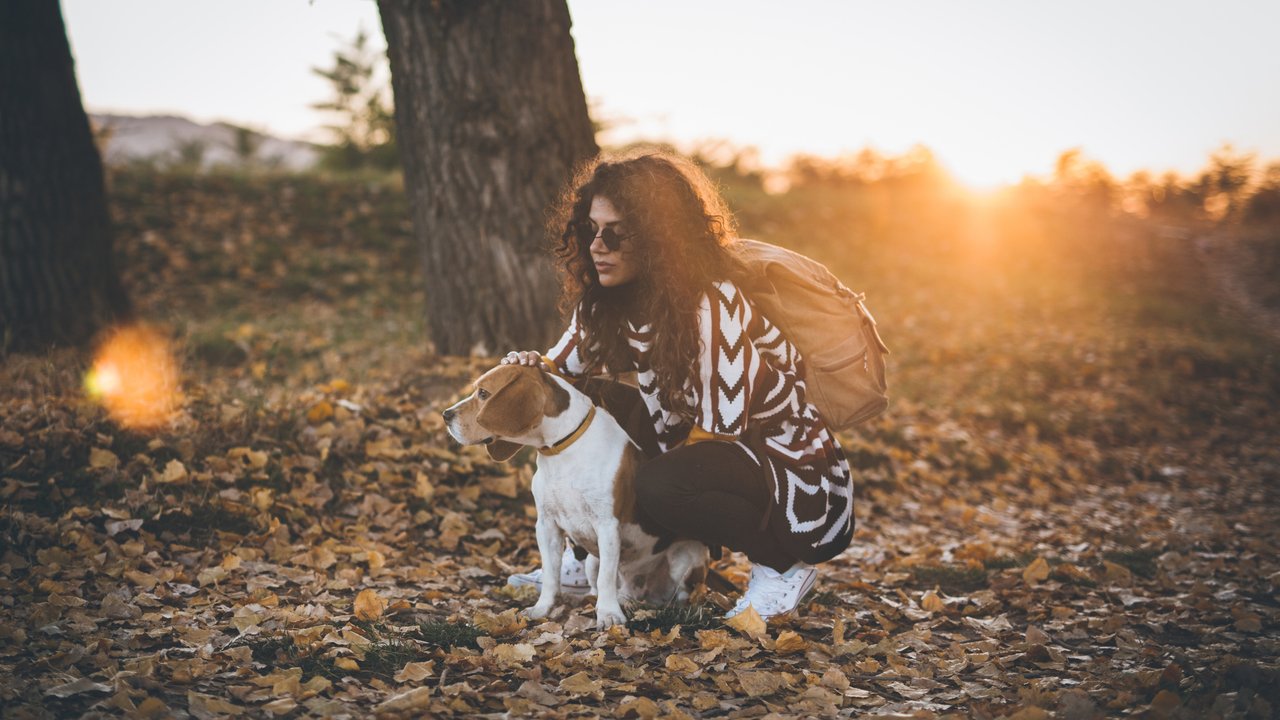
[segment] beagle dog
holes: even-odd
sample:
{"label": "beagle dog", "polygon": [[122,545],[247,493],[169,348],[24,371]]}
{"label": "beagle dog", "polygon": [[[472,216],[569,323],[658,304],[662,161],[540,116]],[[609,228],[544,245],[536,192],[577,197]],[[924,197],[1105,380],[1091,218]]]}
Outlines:
{"label": "beagle dog", "polygon": [[461,444],[486,444],[490,456],[506,461],[523,446],[538,447],[537,468],[531,484],[537,510],[536,537],[542,560],[542,588],[537,602],[524,613],[535,620],[551,612],[560,590],[561,563],[567,537],[591,554],[585,565],[596,601],[597,629],[627,622],[621,602],[636,600],[659,603],[687,599],[689,586],[705,580],[708,550],[700,541],[666,541],[642,529],[636,517],[633,478],[643,456],[614,417],[565,380],[539,367],[512,364],[495,367],[476,380],[472,394],[442,412],[449,434]]}

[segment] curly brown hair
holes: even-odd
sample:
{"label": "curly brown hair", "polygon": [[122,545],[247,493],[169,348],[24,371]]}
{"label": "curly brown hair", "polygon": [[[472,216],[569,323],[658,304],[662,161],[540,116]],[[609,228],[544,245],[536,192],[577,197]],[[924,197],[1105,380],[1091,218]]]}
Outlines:
{"label": "curly brown hair", "polygon": [[[580,349],[585,363],[595,372],[632,366],[625,330],[629,320],[655,328],[650,356],[662,407],[690,421],[694,414],[684,390],[696,377],[700,347],[698,310],[702,295],[715,281],[740,278],[743,272],[729,248],[736,236],[734,219],[712,182],[694,163],[670,152],[648,150],[621,155],[599,157],[580,167],[550,219],[550,234],[555,241],[554,254],[563,275],[561,306],[566,312],[576,308],[588,347]],[[623,232],[630,238],[621,251],[634,253],[640,269],[635,281],[619,287],[602,287],[589,250],[595,236],[588,216],[594,197],[605,197],[621,215]]]}

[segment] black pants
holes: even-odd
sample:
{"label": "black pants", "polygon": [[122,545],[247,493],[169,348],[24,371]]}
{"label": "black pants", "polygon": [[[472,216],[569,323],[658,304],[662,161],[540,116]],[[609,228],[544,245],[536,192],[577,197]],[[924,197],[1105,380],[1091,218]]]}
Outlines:
{"label": "black pants", "polygon": [[629,386],[592,379],[579,384],[580,388],[615,417],[649,458],[639,469],[635,484],[641,524],[652,532],[678,539],[699,540],[714,549],[724,547],[746,554],[750,560],[783,572],[796,563],[796,556],[784,548],[771,528],[759,530],[760,522],[772,502],[764,472],[746,451],[731,442],[707,441],[676,448],[664,454],[659,451],[652,424],[639,392]]}

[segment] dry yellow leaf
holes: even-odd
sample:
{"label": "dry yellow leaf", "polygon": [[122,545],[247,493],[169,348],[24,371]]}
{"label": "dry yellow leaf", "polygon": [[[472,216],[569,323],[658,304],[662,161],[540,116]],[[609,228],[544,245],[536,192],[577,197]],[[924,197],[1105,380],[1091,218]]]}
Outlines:
{"label": "dry yellow leaf", "polygon": [[637,697],[622,702],[618,707],[619,716],[624,717],[630,717],[634,715],[642,720],[652,720],[661,714],[661,709],[651,699],[644,697]]}
{"label": "dry yellow leaf", "polygon": [[472,624],[478,629],[493,637],[500,637],[517,633],[527,627],[528,619],[520,613],[519,609],[513,608],[495,615],[486,611],[480,611],[473,617]]}
{"label": "dry yellow leaf", "polygon": [[362,620],[375,620],[381,617],[386,606],[386,601],[372,589],[364,589],[357,595],[354,605],[356,617]]}
{"label": "dry yellow leaf", "polygon": [[252,502],[255,508],[264,513],[271,508],[275,501],[273,492],[270,488],[258,487],[254,487],[250,492]]}
{"label": "dry yellow leaf", "polygon": [[767,671],[735,671],[734,673],[746,694],[752,697],[757,697],[771,694],[779,690],[785,683],[781,674]]}
{"label": "dry yellow leaf", "polygon": [[426,708],[430,704],[431,686],[425,686],[412,689],[393,696],[375,706],[374,710],[378,713],[405,713]]}
{"label": "dry yellow leaf", "polygon": [[334,413],[334,407],[327,401],[322,400],[311,407],[307,413],[307,419],[310,424],[315,425],[319,424],[333,417]]}
{"label": "dry yellow leaf", "polygon": [[168,461],[163,472],[156,477],[158,481],[164,483],[173,483],[180,482],[187,479],[188,473],[183,463],[175,459]]}
{"label": "dry yellow leaf", "polygon": [[1104,560],[1104,575],[1103,580],[1109,585],[1127,586],[1132,583],[1132,572],[1125,566],[1109,561]]}
{"label": "dry yellow leaf", "polygon": [[433,499],[436,491],[435,487],[427,475],[419,471],[416,478],[415,486],[413,490],[414,495],[428,503]]}
{"label": "dry yellow leaf", "polygon": [[497,661],[500,666],[507,667],[527,664],[533,659],[535,652],[533,645],[528,643],[518,643],[516,644],[498,644],[486,653]]}
{"label": "dry yellow leaf", "polygon": [[106,449],[92,448],[90,452],[89,464],[91,468],[114,468],[119,466],[119,458],[112,452]]}
{"label": "dry yellow leaf", "polygon": [[152,575],[136,570],[127,570],[124,574],[127,579],[145,590],[149,590],[155,587],[158,583],[159,579]]}
{"label": "dry yellow leaf", "polygon": [[685,673],[692,673],[699,670],[700,666],[688,657],[684,655],[672,654],[667,656],[664,663],[667,670],[674,672]]}
{"label": "dry yellow leaf", "polygon": [[253,450],[247,447],[237,447],[230,449],[227,453],[227,457],[232,460],[238,461],[242,466],[246,466],[252,469],[261,469],[265,467],[268,460],[268,456],[266,452]]}
{"label": "dry yellow leaf", "polygon": [[829,666],[820,679],[822,685],[842,693],[849,688],[851,684],[846,674],[840,668],[833,666]]}
{"label": "dry yellow leaf", "polygon": [[402,683],[409,682],[419,682],[432,675],[434,671],[434,661],[427,661],[425,662],[409,662],[396,674],[394,679],[398,682]]}
{"label": "dry yellow leaf", "polygon": [[340,657],[334,660],[334,665],[342,669],[355,671],[360,669],[359,664],[353,658],[347,657]]}
{"label": "dry yellow leaf", "polygon": [[1026,632],[1025,641],[1031,645],[1048,645],[1051,641],[1049,635],[1039,628],[1033,625],[1029,625]]}
{"label": "dry yellow leaf", "polygon": [[1047,579],[1050,573],[1050,569],[1048,564],[1043,557],[1037,557],[1035,561],[1028,565],[1023,571],[1022,575],[1025,582],[1030,585],[1035,585]]}
{"label": "dry yellow leaf", "polygon": [[376,550],[370,550],[367,554],[367,562],[371,572],[379,570],[385,566],[385,558],[383,554]]}
{"label": "dry yellow leaf", "polygon": [[931,590],[925,593],[922,598],[920,604],[921,608],[929,612],[939,612],[945,610],[945,602],[939,597],[935,591]]}
{"label": "dry yellow leaf", "polygon": [[558,686],[561,690],[573,694],[587,694],[601,692],[601,683],[586,672],[582,671],[561,680]]}
{"label": "dry yellow leaf", "polygon": [[774,643],[774,651],[779,654],[787,654],[804,651],[808,646],[808,642],[796,632],[788,630],[779,634]]}
{"label": "dry yellow leaf", "polygon": [[487,476],[482,478],[481,482],[486,492],[509,498],[515,498],[518,493],[517,481],[514,474],[508,474],[499,476]]}
{"label": "dry yellow leaf", "polygon": [[767,631],[766,623],[760,616],[753,606],[748,606],[747,608],[727,621],[727,625],[753,638],[758,639],[765,636]]}

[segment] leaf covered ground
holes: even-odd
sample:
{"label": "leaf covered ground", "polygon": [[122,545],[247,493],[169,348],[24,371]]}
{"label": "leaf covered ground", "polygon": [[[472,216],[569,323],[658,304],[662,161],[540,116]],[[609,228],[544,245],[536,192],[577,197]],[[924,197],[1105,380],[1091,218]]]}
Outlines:
{"label": "leaf covered ground", "polygon": [[[517,614],[533,598],[504,586],[506,575],[536,566],[529,456],[504,465],[447,440],[438,413],[493,359],[436,357],[426,349],[404,198],[394,183],[117,173],[110,181],[122,268],[142,314],[159,322],[180,352],[182,403],[176,419],[154,430],[127,429],[84,395],[83,378],[93,359],[70,351],[4,359],[0,372],[0,695],[4,717],[227,716],[860,717],[1092,718],[1105,716],[1270,718],[1280,704],[1280,561],[1277,554],[1280,370],[1275,348],[1218,308],[1190,256],[1131,221],[1033,190],[993,205],[913,187],[800,188],[779,197],[731,186],[745,234],[785,243],[824,259],[870,300],[892,349],[893,405],[885,416],[841,438],[858,476],[855,544],[826,566],[801,614],[762,627],[718,619],[729,598],[702,592],[688,608],[634,608],[628,627],[596,632],[589,598],[536,623]],[[750,567],[730,555],[716,567],[742,588]]]}

